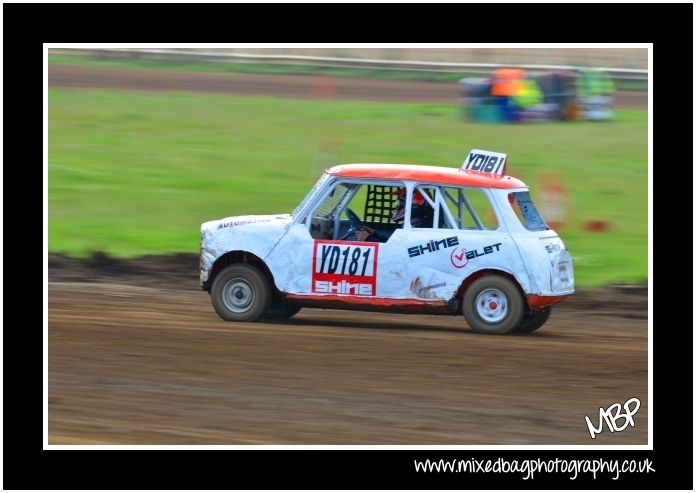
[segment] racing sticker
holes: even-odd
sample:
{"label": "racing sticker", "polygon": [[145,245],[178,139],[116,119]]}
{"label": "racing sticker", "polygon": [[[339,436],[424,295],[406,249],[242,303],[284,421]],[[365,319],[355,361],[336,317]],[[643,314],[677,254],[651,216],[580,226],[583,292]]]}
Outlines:
{"label": "racing sticker", "polygon": [[315,240],[314,244],[312,278],[312,292],[322,294],[333,294],[367,296],[376,296],[376,286],[377,263],[379,243],[367,242],[337,241]]}
{"label": "racing sticker", "polygon": [[465,248],[456,248],[451,252],[450,259],[453,266],[457,268],[462,268],[466,266],[469,260],[496,252],[500,251],[501,243],[485,246],[479,250],[478,248],[468,252]]}
{"label": "racing sticker", "polygon": [[422,245],[418,245],[408,248],[409,257],[414,257],[428,253],[437,251],[441,248],[445,249],[454,246],[459,245],[458,237],[454,236],[439,240],[431,240],[425,244]]}

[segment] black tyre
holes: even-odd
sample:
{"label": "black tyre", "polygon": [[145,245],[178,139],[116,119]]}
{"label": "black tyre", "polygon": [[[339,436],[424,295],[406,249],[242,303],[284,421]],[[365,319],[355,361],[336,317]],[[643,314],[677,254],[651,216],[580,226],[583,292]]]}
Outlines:
{"label": "black tyre", "polygon": [[239,321],[252,322],[257,320],[267,311],[271,301],[271,292],[268,280],[256,267],[248,264],[234,264],[224,269],[214,280],[211,291],[211,298],[214,309],[222,319],[229,321]]}
{"label": "black tyre", "polygon": [[474,332],[493,334],[504,334],[512,331],[518,326],[525,312],[525,305],[521,294],[515,283],[503,277],[496,275],[486,275],[473,282],[469,287],[463,297],[463,314],[468,324]]}
{"label": "black tyre", "polygon": [[525,333],[530,333],[538,329],[546,323],[550,316],[551,312],[551,307],[548,307],[540,311],[528,313],[523,318],[514,331]]}
{"label": "black tyre", "polygon": [[279,320],[288,319],[295,315],[301,310],[301,306],[285,305],[279,306],[271,306],[263,316],[264,319],[275,320]]}

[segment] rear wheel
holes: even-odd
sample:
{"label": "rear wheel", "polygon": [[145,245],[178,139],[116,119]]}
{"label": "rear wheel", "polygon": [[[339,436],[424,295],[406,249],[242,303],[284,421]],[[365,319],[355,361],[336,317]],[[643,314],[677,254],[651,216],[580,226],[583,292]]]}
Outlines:
{"label": "rear wheel", "polygon": [[508,279],[497,275],[486,275],[473,282],[464,295],[463,300],[463,315],[474,332],[493,334],[504,334],[512,331],[520,322],[524,314],[524,304],[522,296],[516,285]]}
{"label": "rear wheel", "polygon": [[546,323],[551,313],[551,306],[536,312],[531,312],[524,316],[521,321],[515,329],[515,331],[523,333],[530,333],[538,329]]}
{"label": "rear wheel", "polygon": [[229,321],[241,321],[252,322],[258,320],[267,310],[271,300],[271,292],[268,280],[256,267],[248,264],[235,264],[226,268],[218,274],[213,283],[211,291],[211,298],[214,309],[222,319]]}

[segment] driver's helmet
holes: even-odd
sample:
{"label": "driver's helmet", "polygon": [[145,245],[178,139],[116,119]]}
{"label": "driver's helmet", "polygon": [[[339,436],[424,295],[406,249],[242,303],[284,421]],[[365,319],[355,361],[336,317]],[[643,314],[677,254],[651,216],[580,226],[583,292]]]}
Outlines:
{"label": "driver's helmet", "polygon": [[[412,223],[417,220],[424,219],[431,214],[432,209],[420,192],[414,190],[412,197],[412,202],[411,217]],[[398,199],[392,211],[391,218],[394,222],[404,218],[406,205],[406,188],[402,187],[394,192],[393,193]]]}

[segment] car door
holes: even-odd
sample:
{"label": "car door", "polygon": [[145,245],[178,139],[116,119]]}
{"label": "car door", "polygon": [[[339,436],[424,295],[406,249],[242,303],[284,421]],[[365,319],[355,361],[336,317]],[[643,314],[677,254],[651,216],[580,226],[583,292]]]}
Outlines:
{"label": "car door", "polygon": [[341,216],[358,190],[361,184],[354,181],[344,180],[330,183],[304,217],[298,219],[290,226],[269,257],[268,263],[272,270],[277,287],[283,292],[302,295],[341,295],[373,297],[377,296],[377,260],[379,255],[380,243],[353,241],[349,238],[344,238],[347,228],[346,220],[341,220]]}
{"label": "car door", "polygon": [[[447,217],[442,205],[443,199],[441,189],[435,186],[417,185],[411,195],[411,206],[408,211],[406,221],[412,226],[401,231],[399,235],[395,235],[392,257],[395,262],[398,258],[403,268],[399,274],[399,282],[394,282],[394,296],[399,298],[440,301],[449,299],[458,286],[459,279],[451,264],[450,258],[452,251],[460,245],[459,231],[452,228],[453,221]],[[424,201],[421,205],[416,204],[416,199]],[[425,209],[431,212],[426,215],[422,214]]]}
{"label": "car door", "polygon": [[435,212],[432,223],[426,227],[418,227],[405,230],[404,246],[402,254],[407,257],[406,280],[399,293],[399,297],[409,297],[421,300],[432,300],[447,301],[456,295],[464,280],[473,272],[490,264],[489,260],[498,257],[501,248],[510,248],[509,238],[500,232],[494,212],[486,194],[479,190],[474,192],[472,201],[472,191],[461,188],[423,184],[415,188],[426,192]]}

